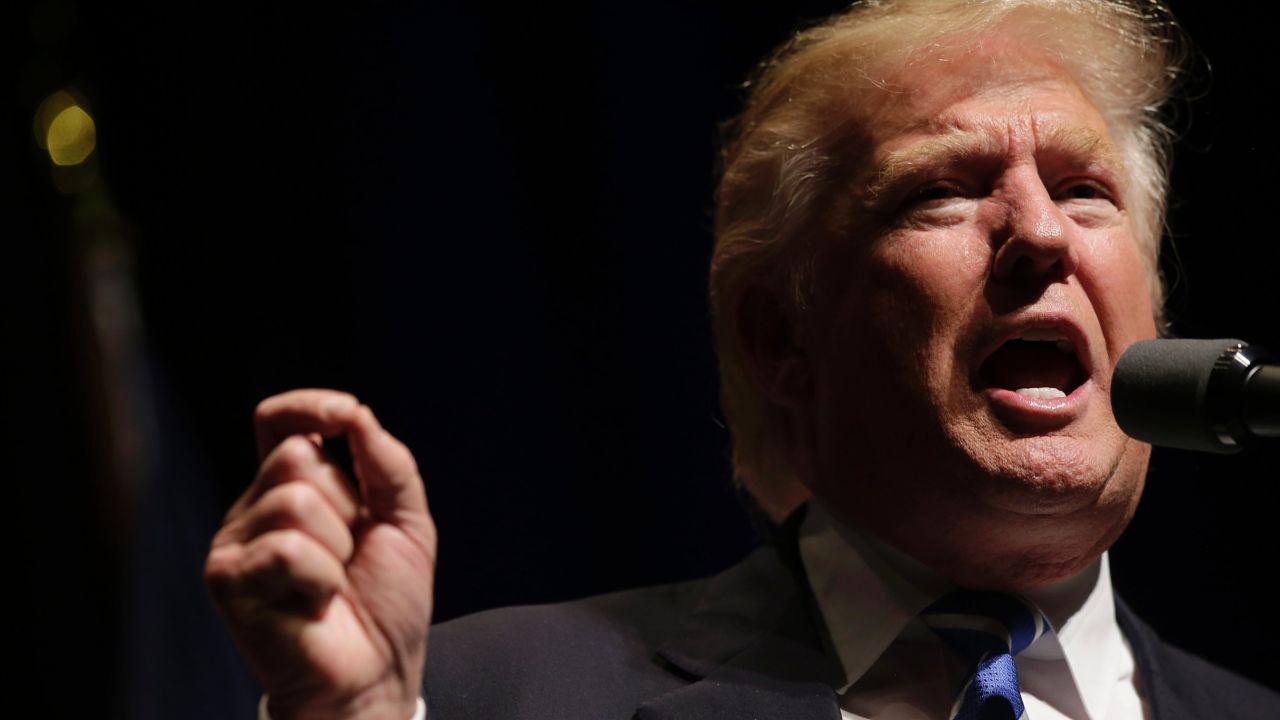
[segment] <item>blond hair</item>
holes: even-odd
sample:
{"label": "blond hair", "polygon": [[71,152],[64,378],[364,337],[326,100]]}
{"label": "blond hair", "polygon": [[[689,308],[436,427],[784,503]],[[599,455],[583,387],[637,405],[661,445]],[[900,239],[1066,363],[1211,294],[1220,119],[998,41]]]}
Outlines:
{"label": "blond hair", "polygon": [[834,203],[833,189],[845,168],[841,145],[857,134],[851,125],[860,100],[888,87],[887,72],[964,49],[997,30],[1012,33],[1056,58],[1100,111],[1119,149],[1128,175],[1128,203],[1144,256],[1153,306],[1162,309],[1164,291],[1157,260],[1163,229],[1172,135],[1162,117],[1185,59],[1186,43],[1171,13],[1157,0],[868,0],[794,36],[761,65],[749,88],[744,112],[726,128],[715,220],[715,247],[711,264],[710,297],[721,374],[723,411],[732,434],[734,478],[771,517],[781,518],[808,495],[790,466],[778,412],[749,378],[740,337],[744,291],[752,287],[767,288],[790,318],[797,318],[809,302],[814,226],[845,227],[852,217],[831,217],[850,210]]}

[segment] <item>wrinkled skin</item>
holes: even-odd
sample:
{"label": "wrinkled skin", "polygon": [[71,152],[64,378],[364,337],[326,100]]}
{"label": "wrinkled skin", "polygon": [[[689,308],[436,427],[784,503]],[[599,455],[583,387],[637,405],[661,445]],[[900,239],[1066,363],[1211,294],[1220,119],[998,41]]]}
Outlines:
{"label": "wrinkled skin", "polygon": [[[267,399],[259,405],[255,420],[262,464],[258,476],[230,510],[206,560],[205,578],[212,596],[266,695],[273,720],[300,718],[356,718],[404,720],[412,716],[419,696],[432,603],[436,536],[419,473],[410,451],[379,425],[372,412],[348,394],[327,390],[297,390]],[[351,492],[347,479],[322,451],[320,439],[341,435],[349,440],[361,491]]]}
{"label": "wrinkled skin", "polygon": [[[1107,123],[1069,75],[1048,59],[1011,41],[993,37],[979,51],[899,72],[860,127],[869,134],[859,146],[848,193],[859,220],[821,241],[814,304],[785,343],[764,352],[765,387],[787,411],[795,437],[792,463],[811,491],[841,515],[965,586],[1003,589],[1043,585],[1079,572],[1109,547],[1131,518],[1140,497],[1150,449],[1120,432],[1109,409],[1110,371],[1128,345],[1156,334],[1144,263],[1130,215],[1124,170]],[[981,360],[1003,333],[1047,325],[1076,327],[1081,363],[1091,369],[1087,387],[1065,407],[1047,410],[993,397],[976,376]]]}

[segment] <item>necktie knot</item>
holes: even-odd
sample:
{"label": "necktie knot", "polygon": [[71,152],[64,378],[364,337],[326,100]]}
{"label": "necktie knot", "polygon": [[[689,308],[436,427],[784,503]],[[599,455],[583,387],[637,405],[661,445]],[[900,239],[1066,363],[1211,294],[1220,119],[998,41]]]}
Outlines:
{"label": "necktie knot", "polygon": [[1020,598],[1000,593],[956,590],[939,599],[921,613],[921,619],[948,645],[959,653],[973,671],[955,704],[951,717],[957,720],[1016,720],[1024,715],[1014,656],[1028,647],[1050,629],[1048,622],[1038,610]]}
{"label": "necktie knot", "polygon": [[1015,656],[1028,647],[1049,629],[1047,621],[1039,611],[1025,601],[1015,596],[992,592],[954,590],[922,611],[922,620],[946,642],[967,658],[993,647]]}

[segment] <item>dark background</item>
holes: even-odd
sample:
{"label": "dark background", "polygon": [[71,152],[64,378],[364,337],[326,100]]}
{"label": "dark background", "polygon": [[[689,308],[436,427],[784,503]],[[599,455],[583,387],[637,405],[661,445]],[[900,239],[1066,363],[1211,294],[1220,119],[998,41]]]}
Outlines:
{"label": "dark background", "polygon": [[[843,7],[843,3],[605,2],[574,6],[377,2],[335,8],[303,3],[97,3],[44,0],[10,8],[15,78],[5,109],[4,393],[16,583],[10,655],[27,666],[25,693],[63,712],[133,718],[250,717],[257,693],[214,616],[199,582],[203,556],[222,513],[255,472],[249,416],[260,398],[296,386],[330,386],[353,390],[416,452],[442,536],[437,620],[496,605],[547,601],[705,574],[728,566],[757,540],[730,482],[705,299],[717,126],[740,108],[739,84],[757,60],[802,23]],[[1199,72],[1181,113],[1171,230],[1177,246],[1172,312],[1180,334],[1238,337],[1276,348],[1274,239],[1276,143],[1269,100],[1277,82],[1262,3],[1227,12],[1185,0],[1174,5],[1214,72]],[[1117,588],[1167,639],[1274,687],[1280,687],[1269,585],[1276,567],[1277,444],[1227,458],[1157,451],[1140,514],[1112,554]],[[32,117],[46,95],[70,86],[97,122],[97,149],[84,168],[55,170],[32,138]]]}

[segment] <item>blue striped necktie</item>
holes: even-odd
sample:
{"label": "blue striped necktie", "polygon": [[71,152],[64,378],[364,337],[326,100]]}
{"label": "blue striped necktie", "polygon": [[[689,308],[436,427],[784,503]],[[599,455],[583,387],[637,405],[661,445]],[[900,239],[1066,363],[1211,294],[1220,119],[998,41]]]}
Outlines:
{"label": "blue striped necktie", "polygon": [[955,590],[923,610],[920,618],[946,643],[959,653],[974,672],[956,700],[950,716],[951,720],[1018,720],[1026,716],[1019,686],[1017,669],[1013,657],[1029,646],[1044,633],[1051,631],[1048,621],[1030,605],[1014,596],[997,593]]}

